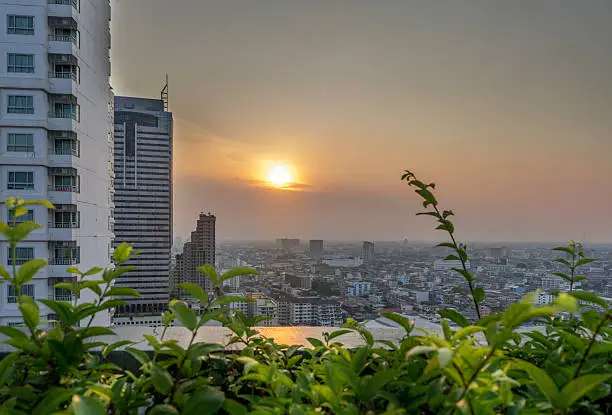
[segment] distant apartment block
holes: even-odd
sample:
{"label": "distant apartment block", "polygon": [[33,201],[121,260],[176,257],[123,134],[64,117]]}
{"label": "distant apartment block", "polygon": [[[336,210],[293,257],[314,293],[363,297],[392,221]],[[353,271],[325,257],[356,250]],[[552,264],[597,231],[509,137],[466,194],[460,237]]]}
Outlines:
{"label": "distant apartment block", "polygon": [[277,247],[288,251],[293,250],[299,247],[300,245],[300,239],[299,239],[280,238],[276,240],[277,246]]}
{"label": "distant apartment block", "polygon": [[272,297],[276,303],[278,308],[278,321],[279,325],[288,326],[311,326],[340,327],[344,322],[344,315],[340,305],[337,301],[331,299],[316,297],[295,297],[279,291],[273,291]]}
{"label": "distant apartment block", "polygon": [[[207,214],[201,213],[197,221],[195,230],[191,232],[190,241],[185,243],[183,248],[181,273],[175,275],[175,284],[179,284],[183,282],[189,282],[198,284],[207,291],[212,291],[212,286],[208,278],[197,269],[200,266],[207,264],[215,267],[216,243],[216,216],[209,213]],[[182,297],[185,293],[178,288],[178,298]]]}
{"label": "distant apartment block", "polygon": [[116,317],[149,314],[157,315],[167,308],[169,297],[170,256],[173,238],[172,230],[173,174],[173,118],[171,113],[165,111],[163,100],[117,96],[115,100],[115,144],[114,148],[115,192],[115,246],[125,242],[133,244],[134,248],[143,252],[129,262],[137,268],[123,275],[116,280],[116,285],[133,288],[140,293],[143,297],[126,299],[127,305],[120,307],[116,310]]}
{"label": "distant apartment block", "polygon": [[374,258],[374,242],[364,241],[362,245],[362,255],[364,262],[368,262],[373,260]]}
{"label": "distant apartment block", "polygon": [[353,297],[360,297],[368,295],[372,289],[372,283],[367,281],[354,281],[348,283],[347,291],[347,295]]}
{"label": "distant apartment block", "polygon": [[312,289],[312,282],[313,278],[308,275],[297,275],[288,273],[284,273],[284,280],[291,285],[291,287],[295,288],[308,290]]}
{"label": "distant apartment block", "polygon": [[322,240],[310,240],[309,243],[309,253],[312,259],[316,261],[316,262],[320,262],[323,256],[324,252],[324,241]]}
{"label": "distant apartment block", "polygon": [[[462,269],[462,264],[460,260],[446,260],[440,259],[434,261],[434,265],[433,267],[434,271],[450,271],[454,268]],[[470,262],[466,260],[466,267],[469,271],[471,267]]]}
{"label": "distant apartment block", "polygon": [[[48,259],[49,266],[38,273],[23,289],[23,293],[36,299],[72,300],[70,291],[54,287],[56,283],[73,281],[75,277],[66,270],[73,265],[85,271],[94,266],[109,266],[112,236],[113,148],[113,95],[109,84],[110,68],[110,6],[108,0],[67,1],[52,0],[0,0],[0,201],[12,195],[28,200],[46,199],[57,207],[53,211],[41,206],[32,206],[21,220],[34,221],[44,226],[34,232],[17,248],[15,260],[20,265],[34,258]],[[0,325],[16,325],[22,322],[13,286],[0,284]],[[6,241],[0,238],[0,261],[5,268],[13,261]],[[42,320],[53,320],[57,317],[44,304],[39,304]],[[0,208],[0,219],[5,222],[13,221],[11,214],[3,204]],[[95,325],[109,325],[108,313],[100,313]],[[95,295],[86,289],[81,296],[82,301],[92,300]]]}

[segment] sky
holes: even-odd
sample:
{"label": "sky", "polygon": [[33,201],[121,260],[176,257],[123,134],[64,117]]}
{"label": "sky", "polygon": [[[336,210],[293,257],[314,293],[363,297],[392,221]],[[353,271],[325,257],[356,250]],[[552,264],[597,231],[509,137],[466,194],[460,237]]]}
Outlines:
{"label": "sky", "polygon": [[[410,169],[425,181],[436,182],[441,208],[455,210],[458,238],[468,241],[559,241],[612,242],[612,5],[609,0],[476,1],[358,0],[112,0],[112,84],[117,95],[158,97],[167,71],[170,77],[170,109],[174,115],[175,235],[186,236],[194,227],[199,211],[217,214],[217,239],[320,238],[330,240],[435,240],[444,236],[434,232],[431,218],[418,216],[419,198],[399,180],[403,169]],[[289,166],[296,184],[289,189],[271,188],[265,184],[266,170],[274,162]]]}

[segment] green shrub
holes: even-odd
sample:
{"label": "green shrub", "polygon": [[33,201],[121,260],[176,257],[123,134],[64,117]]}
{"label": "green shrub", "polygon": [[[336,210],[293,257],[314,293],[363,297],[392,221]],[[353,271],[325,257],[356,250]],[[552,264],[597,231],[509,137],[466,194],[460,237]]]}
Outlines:
{"label": "green shrub", "polygon": [[[199,268],[215,288],[210,294],[194,283],[180,286],[202,305],[199,314],[182,301],[172,301],[162,317],[164,328],[159,337],[145,335],[153,353],[143,353],[125,340],[106,345],[95,338],[114,333],[108,328],[92,326],[94,315],[124,303],[117,297],[138,296],[134,290],[112,286],[114,280],[133,268],[124,264],[137,253],[125,243],[114,251],[115,267],[82,271],[72,268],[68,271],[79,276],[74,282],[57,284],[73,293],[74,302],[38,299],[58,316],[56,322],[41,322],[37,301],[21,294],[21,288],[47,263],[35,259],[9,272],[0,267],[1,278],[15,287],[25,328],[0,327],[6,343],[16,350],[0,360],[0,414],[157,414],[268,413],[315,414],[323,413],[496,414],[564,413],[605,414],[611,411],[612,348],[609,305],[596,295],[573,290],[579,268],[592,260],[582,254],[579,243],[557,249],[569,255],[570,260],[558,258],[569,270],[558,275],[571,283],[571,293],[559,293],[553,305],[536,307],[534,292],[502,313],[482,317],[480,307],[486,293],[477,285],[476,276],[467,269],[468,249],[456,240],[452,211],[441,210],[434,194],[435,185],[422,183],[409,171],[402,177],[422,197],[426,215],[434,217],[442,231],[448,233],[450,242],[439,244],[454,251],[447,259],[459,260],[463,267],[455,269],[465,280],[478,320],[473,322],[454,310],[441,310],[443,334],[442,338],[415,328],[413,322],[398,314],[384,314],[405,329],[405,337],[397,344],[375,340],[369,332],[352,319],[342,329],[324,334],[324,341],[309,339],[311,347],[281,345],[258,335],[253,326],[259,321],[227,307],[231,303],[250,299],[223,295],[223,280],[257,272],[250,268],[236,268],[221,276],[209,264]],[[223,353],[224,345],[195,342],[197,331],[210,320],[220,321],[235,334],[228,343],[244,346],[238,354]],[[1,231],[12,249],[39,225],[27,222],[16,225],[0,224]],[[175,319],[191,333],[187,348],[165,338],[167,328]],[[131,371],[113,364],[111,356],[122,349],[132,357],[139,370]],[[345,349],[338,338],[353,331],[362,335],[364,347]],[[17,217],[25,213],[24,205],[47,202],[26,202],[13,198],[6,201]],[[528,321],[545,325],[545,335],[538,331],[518,333],[517,328]],[[79,303],[80,293],[87,289],[98,297],[94,302]],[[460,327],[453,331],[447,320]],[[563,312],[568,318],[557,318]]]}

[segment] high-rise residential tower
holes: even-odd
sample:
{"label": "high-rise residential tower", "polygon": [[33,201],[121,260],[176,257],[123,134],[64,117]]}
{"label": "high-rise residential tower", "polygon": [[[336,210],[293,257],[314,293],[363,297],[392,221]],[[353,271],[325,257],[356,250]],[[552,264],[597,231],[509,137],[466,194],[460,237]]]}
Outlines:
{"label": "high-rise residential tower", "polygon": [[169,299],[169,279],[173,236],[172,231],[173,174],[173,115],[165,110],[165,100],[125,97],[116,96],[115,101],[115,233],[115,245],[125,242],[133,244],[134,249],[143,251],[128,263],[138,268],[123,275],[116,280],[116,285],[130,287],[139,292],[142,297],[126,299],[127,305],[116,309],[115,317],[135,315],[158,315],[167,307]]}
{"label": "high-rise residential tower", "polygon": [[[23,219],[37,222],[45,226],[33,232],[17,249],[16,260],[19,265],[35,257],[49,260],[49,266],[38,273],[21,292],[35,298],[70,300],[71,293],[53,286],[60,281],[70,281],[75,277],[66,271],[71,265],[86,270],[94,266],[109,266],[112,235],[112,202],[113,100],[109,83],[110,69],[110,7],[109,0],[0,0],[0,183],[1,199],[11,196],[19,196],[26,200],[47,199],[56,206],[55,211],[39,206],[32,207]],[[0,286],[0,325],[18,324],[21,319],[14,290],[8,283]],[[10,262],[7,242],[0,240],[0,261],[5,268]],[[0,218],[6,223],[11,215],[4,206],[0,206]],[[40,303],[42,318],[55,318],[50,310]],[[96,324],[108,324],[108,315],[101,315]],[[93,295],[87,289],[80,298],[87,301]]]}
{"label": "high-rise residential tower", "polygon": [[[174,276],[177,285],[183,282],[189,282],[198,284],[207,291],[211,291],[212,287],[208,279],[205,275],[198,271],[199,266],[207,264],[215,266],[215,261],[216,249],[215,245],[216,241],[216,217],[212,214],[207,214],[201,213],[198,219],[195,230],[191,232],[190,241],[184,244],[182,260],[182,271]],[[185,294],[182,290],[178,290],[178,296],[181,297]]]}
{"label": "high-rise residential tower", "polygon": [[322,240],[310,240],[309,245],[309,252],[312,259],[318,262],[322,259],[324,250],[324,241]]}
{"label": "high-rise residential tower", "polygon": [[362,246],[362,250],[363,260],[365,262],[372,261],[374,258],[374,242],[364,241]]}

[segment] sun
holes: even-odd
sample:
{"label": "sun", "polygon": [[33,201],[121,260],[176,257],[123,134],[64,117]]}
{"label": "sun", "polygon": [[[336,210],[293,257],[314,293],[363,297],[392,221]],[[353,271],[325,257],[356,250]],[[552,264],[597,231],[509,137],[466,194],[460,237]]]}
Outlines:
{"label": "sun", "polygon": [[267,174],[266,179],[272,186],[277,187],[285,187],[293,182],[292,176],[290,170],[288,166],[283,164],[274,164],[269,170]]}

